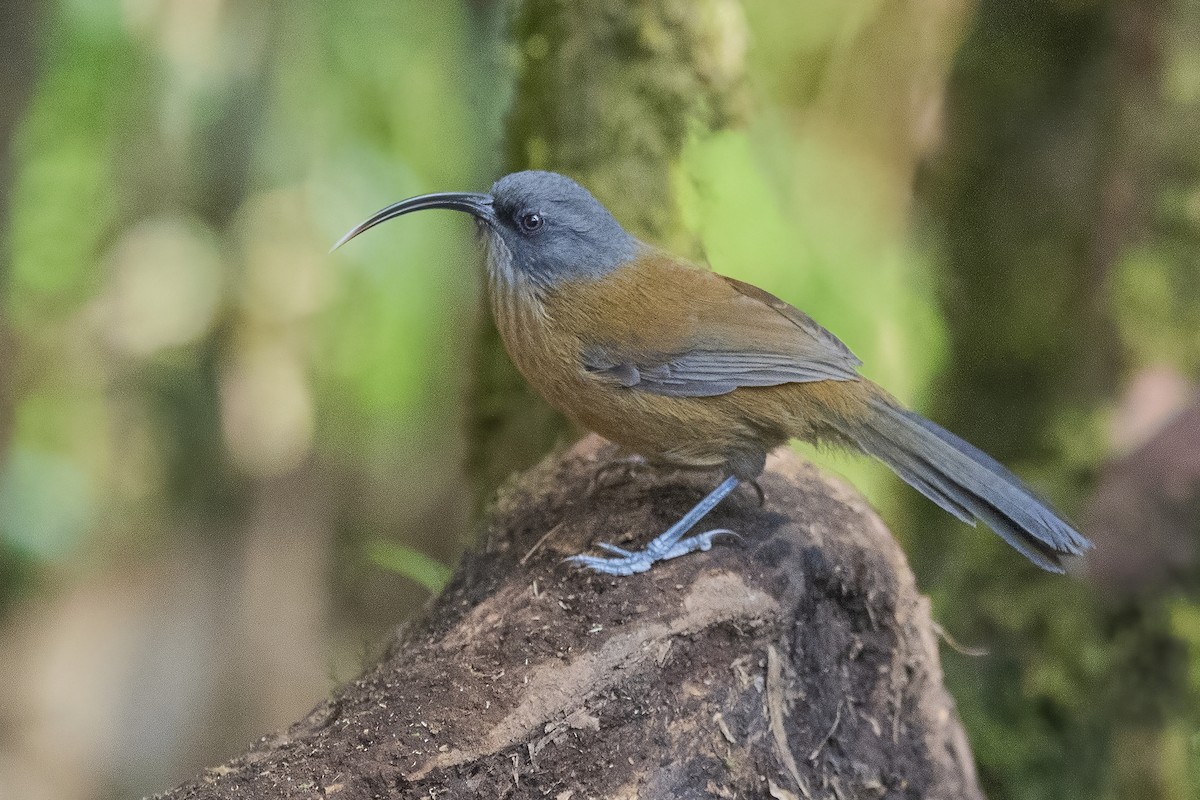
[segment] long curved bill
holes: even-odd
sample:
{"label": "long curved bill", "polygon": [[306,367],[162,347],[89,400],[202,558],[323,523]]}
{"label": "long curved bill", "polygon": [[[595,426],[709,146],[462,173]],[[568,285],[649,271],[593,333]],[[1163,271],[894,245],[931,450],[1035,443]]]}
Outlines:
{"label": "long curved bill", "polygon": [[449,192],[422,195],[406,199],[385,207],[349,231],[331,249],[331,253],[360,234],[382,223],[402,215],[415,211],[433,209],[447,209],[467,212],[479,219],[487,220],[493,217],[493,200],[491,195],[478,193],[455,193]]}

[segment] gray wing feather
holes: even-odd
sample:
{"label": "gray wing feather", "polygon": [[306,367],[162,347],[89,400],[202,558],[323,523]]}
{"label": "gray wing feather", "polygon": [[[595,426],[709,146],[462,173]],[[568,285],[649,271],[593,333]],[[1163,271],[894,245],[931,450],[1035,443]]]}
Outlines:
{"label": "gray wing feather", "polygon": [[761,387],[828,380],[856,380],[860,376],[843,359],[814,359],[800,360],[793,354],[696,350],[673,356],[664,354],[630,357],[595,347],[584,354],[583,365],[588,372],[610,378],[626,388],[634,388],[663,396],[686,397],[704,397],[722,395],[741,387]]}
{"label": "gray wing feather", "polygon": [[769,324],[761,340],[751,345],[723,349],[713,345],[722,339],[698,324],[691,346],[679,353],[647,353],[612,344],[600,344],[584,350],[581,364],[587,372],[607,379],[623,387],[672,397],[708,397],[726,394],[742,387],[761,387],[829,380],[840,381],[859,380],[857,369],[861,362],[846,345],[806,314],[769,293],[750,284],[722,276],[713,276],[723,281],[737,295],[754,305],[751,320],[776,320],[791,332],[783,335]]}

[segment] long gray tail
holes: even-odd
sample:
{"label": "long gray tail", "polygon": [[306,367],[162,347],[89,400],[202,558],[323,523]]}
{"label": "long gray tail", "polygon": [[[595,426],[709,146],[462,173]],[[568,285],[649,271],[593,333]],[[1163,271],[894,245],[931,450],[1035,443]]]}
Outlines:
{"label": "long gray tail", "polygon": [[873,411],[865,425],[857,426],[850,435],[865,452],[882,460],[903,479],[943,509],[971,525],[977,520],[982,521],[1035,564],[1048,571],[1063,572],[1060,556],[1080,554],[1091,547],[1091,543],[1040,500],[1015,476],[999,463],[978,449],[932,422],[880,396],[871,401]]}

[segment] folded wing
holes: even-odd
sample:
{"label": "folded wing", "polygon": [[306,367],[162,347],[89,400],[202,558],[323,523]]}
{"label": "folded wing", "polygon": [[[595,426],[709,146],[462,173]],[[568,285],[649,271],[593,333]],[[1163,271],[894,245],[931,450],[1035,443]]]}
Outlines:
{"label": "folded wing", "polygon": [[707,397],[725,394],[743,387],[759,387],[830,380],[847,381],[860,379],[856,369],[862,362],[838,339],[804,313],[776,297],[747,283],[687,268],[685,282],[690,302],[687,328],[670,347],[654,346],[655,336],[632,336],[626,341],[600,341],[587,345],[582,354],[583,369],[628,388],[671,397]]}

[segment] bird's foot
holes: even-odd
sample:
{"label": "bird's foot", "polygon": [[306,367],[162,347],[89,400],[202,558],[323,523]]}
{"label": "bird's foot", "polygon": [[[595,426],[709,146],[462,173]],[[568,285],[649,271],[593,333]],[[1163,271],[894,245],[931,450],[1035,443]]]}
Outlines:
{"label": "bird's foot", "polygon": [[566,560],[604,574],[619,576],[628,576],[648,571],[653,564],[698,551],[709,551],[716,536],[727,535],[742,539],[737,533],[728,529],[715,529],[704,533],[681,539],[665,534],[652,541],[642,551],[632,551],[607,543],[597,543],[599,547],[617,555],[611,558],[580,555],[570,557]]}

